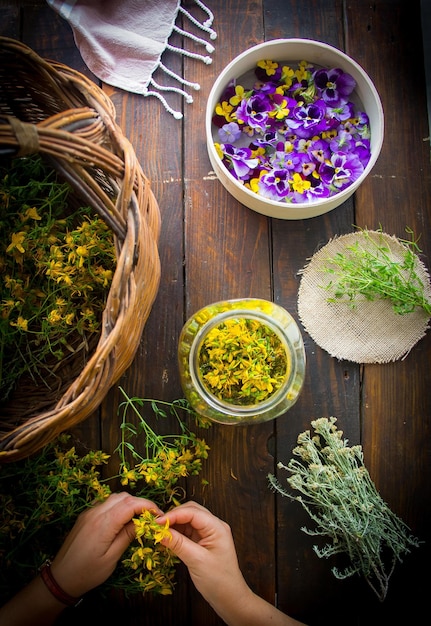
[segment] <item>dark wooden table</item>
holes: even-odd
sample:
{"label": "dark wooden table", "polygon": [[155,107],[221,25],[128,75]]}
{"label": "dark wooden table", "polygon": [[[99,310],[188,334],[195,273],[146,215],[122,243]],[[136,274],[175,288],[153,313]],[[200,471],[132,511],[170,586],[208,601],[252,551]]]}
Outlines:
{"label": "dark wooden table", "polygon": [[[155,98],[144,98],[104,86],[116,105],[119,124],[133,144],[159,202],[162,219],[160,249],[163,279],[134,363],[120,382],[131,395],[168,400],[181,397],[176,354],[178,336],[185,319],[201,306],[221,299],[254,296],[276,301],[297,317],[298,272],[309,257],[332,236],[351,232],[353,224],[404,236],[407,225],[420,235],[426,265],[431,265],[431,184],[430,151],[419,0],[209,0],[218,34],[213,63],[210,67],[185,58],[184,73],[193,75],[202,87],[182,121],[173,120]],[[246,427],[213,426],[205,435],[212,449],[203,473],[210,483],[203,491],[199,480],[188,480],[188,494],[231,524],[243,573],[253,589],[284,611],[314,626],[381,626],[419,623],[419,616],[428,611],[431,528],[430,493],[431,404],[430,383],[431,333],[419,342],[405,360],[385,365],[361,366],[332,358],[304,332],[307,360],[306,383],[299,401],[285,416],[266,424]],[[234,56],[258,42],[281,37],[303,37],[324,41],[346,51],[367,70],[382,97],[386,126],[383,149],[374,170],[352,198],[330,213],[310,220],[286,221],[267,218],[242,206],[228,194],[212,173],[205,146],[204,115],[207,96],[215,77]],[[289,461],[298,434],[309,427],[313,418],[335,415],[349,442],[363,445],[366,464],[383,498],[425,543],[406,558],[394,573],[386,602],[380,603],[360,578],[337,581],[330,572],[330,563],[320,559],[312,552],[313,539],[300,530],[309,520],[299,505],[269,491],[267,477],[279,460]],[[184,569],[178,569],[178,585],[172,597],[116,599],[98,606],[84,604],[69,618],[71,623],[88,623],[134,625],[217,625],[222,623],[194,589]],[[61,61],[91,76],[75,46],[70,27],[41,1],[0,1],[0,33],[21,39],[45,57]],[[90,445],[112,451],[119,439],[118,390],[113,388],[97,414],[75,430]]]}

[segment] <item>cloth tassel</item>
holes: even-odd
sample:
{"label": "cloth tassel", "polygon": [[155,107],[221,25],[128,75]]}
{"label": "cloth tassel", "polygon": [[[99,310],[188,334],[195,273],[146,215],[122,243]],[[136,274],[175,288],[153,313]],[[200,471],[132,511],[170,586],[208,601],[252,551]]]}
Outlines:
{"label": "cloth tassel", "polygon": [[[179,94],[188,105],[194,101],[188,90],[200,90],[200,85],[194,81],[185,79],[174,72],[162,61],[163,53],[169,51],[209,65],[212,61],[211,55],[215,50],[210,40],[218,38],[213,26],[214,16],[210,9],[200,0],[194,0],[198,13],[203,12],[205,16],[201,22],[195,15],[193,5],[186,10],[181,4],[181,0],[98,0],[47,0],[48,4],[70,23],[76,44],[86,65],[99,79],[112,86],[145,96],[158,97],[165,109],[177,119],[182,119],[182,111],[176,111],[166,100],[169,93]],[[162,85],[153,78],[156,70],[176,80],[182,87]],[[177,34],[190,43],[186,48],[172,45],[169,41],[172,34]],[[202,37],[190,32],[186,25],[188,21],[204,33]],[[191,49],[194,45],[205,49],[207,55]],[[183,21],[182,28],[176,23],[181,15]]]}

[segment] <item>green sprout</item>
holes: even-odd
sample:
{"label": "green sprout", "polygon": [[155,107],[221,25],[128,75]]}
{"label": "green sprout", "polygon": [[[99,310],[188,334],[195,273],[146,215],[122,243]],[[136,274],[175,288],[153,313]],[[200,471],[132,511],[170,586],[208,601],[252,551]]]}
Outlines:
{"label": "green sprout", "polygon": [[346,246],[345,251],[336,253],[333,257],[326,259],[323,270],[331,276],[332,280],[324,288],[333,294],[328,298],[329,302],[346,300],[352,308],[356,307],[360,298],[370,301],[378,299],[388,299],[392,304],[393,310],[401,316],[412,312],[418,308],[422,308],[427,314],[431,316],[431,303],[425,292],[425,287],[422,279],[418,273],[418,261],[417,253],[421,251],[411,229],[406,229],[407,233],[411,236],[410,240],[398,240],[402,247],[402,253],[401,258],[394,254],[380,229],[378,238],[370,236],[370,232],[362,229],[358,238],[351,246]]}

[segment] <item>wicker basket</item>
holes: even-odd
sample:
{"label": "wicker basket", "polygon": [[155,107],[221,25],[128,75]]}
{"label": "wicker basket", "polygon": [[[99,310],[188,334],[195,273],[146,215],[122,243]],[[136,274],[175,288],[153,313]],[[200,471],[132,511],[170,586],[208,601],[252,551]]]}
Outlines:
{"label": "wicker basket", "polygon": [[46,389],[20,388],[11,403],[0,410],[0,462],[14,461],[29,456],[64,431],[88,417],[100,404],[109,389],[131,364],[139,344],[142,332],[158,290],[160,275],[160,265],[157,245],[160,228],[160,213],[148,180],[143,173],[130,142],[125,138],[115,120],[115,110],[111,100],[92,82],[81,74],[59,63],[45,60],[20,42],[0,37],[0,155],[22,155],[38,153],[48,158],[60,174],[71,186],[80,202],[90,206],[103,218],[113,232],[117,264],[102,320],[102,330],[94,346],[88,349],[84,362],[81,349],[77,363],[69,362],[57,372],[58,386],[49,394]]}

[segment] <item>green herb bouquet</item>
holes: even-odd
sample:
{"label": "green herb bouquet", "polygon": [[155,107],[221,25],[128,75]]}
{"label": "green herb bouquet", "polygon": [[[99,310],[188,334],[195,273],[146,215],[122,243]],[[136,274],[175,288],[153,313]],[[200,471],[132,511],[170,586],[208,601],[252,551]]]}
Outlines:
{"label": "green herb bouquet", "polygon": [[342,579],[358,574],[362,575],[382,602],[386,598],[390,578],[396,565],[412,547],[418,547],[419,543],[402,520],[394,514],[380,496],[363,462],[363,453],[360,445],[349,447],[335,424],[336,417],[315,419],[311,424],[315,431],[314,436],[308,430],[298,435],[298,445],[293,452],[299,459],[291,459],[287,466],[280,462],[277,468],[287,470],[291,474],[287,481],[290,487],[302,495],[294,495],[282,486],[273,475],[269,476],[270,485],[281,494],[299,502],[315,523],[315,529],[301,528],[308,535],[325,537],[329,542],[323,547],[312,546],[318,557],[328,557],[338,554],[347,555],[350,564],[342,570],[333,566],[332,571],[337,578]]}

